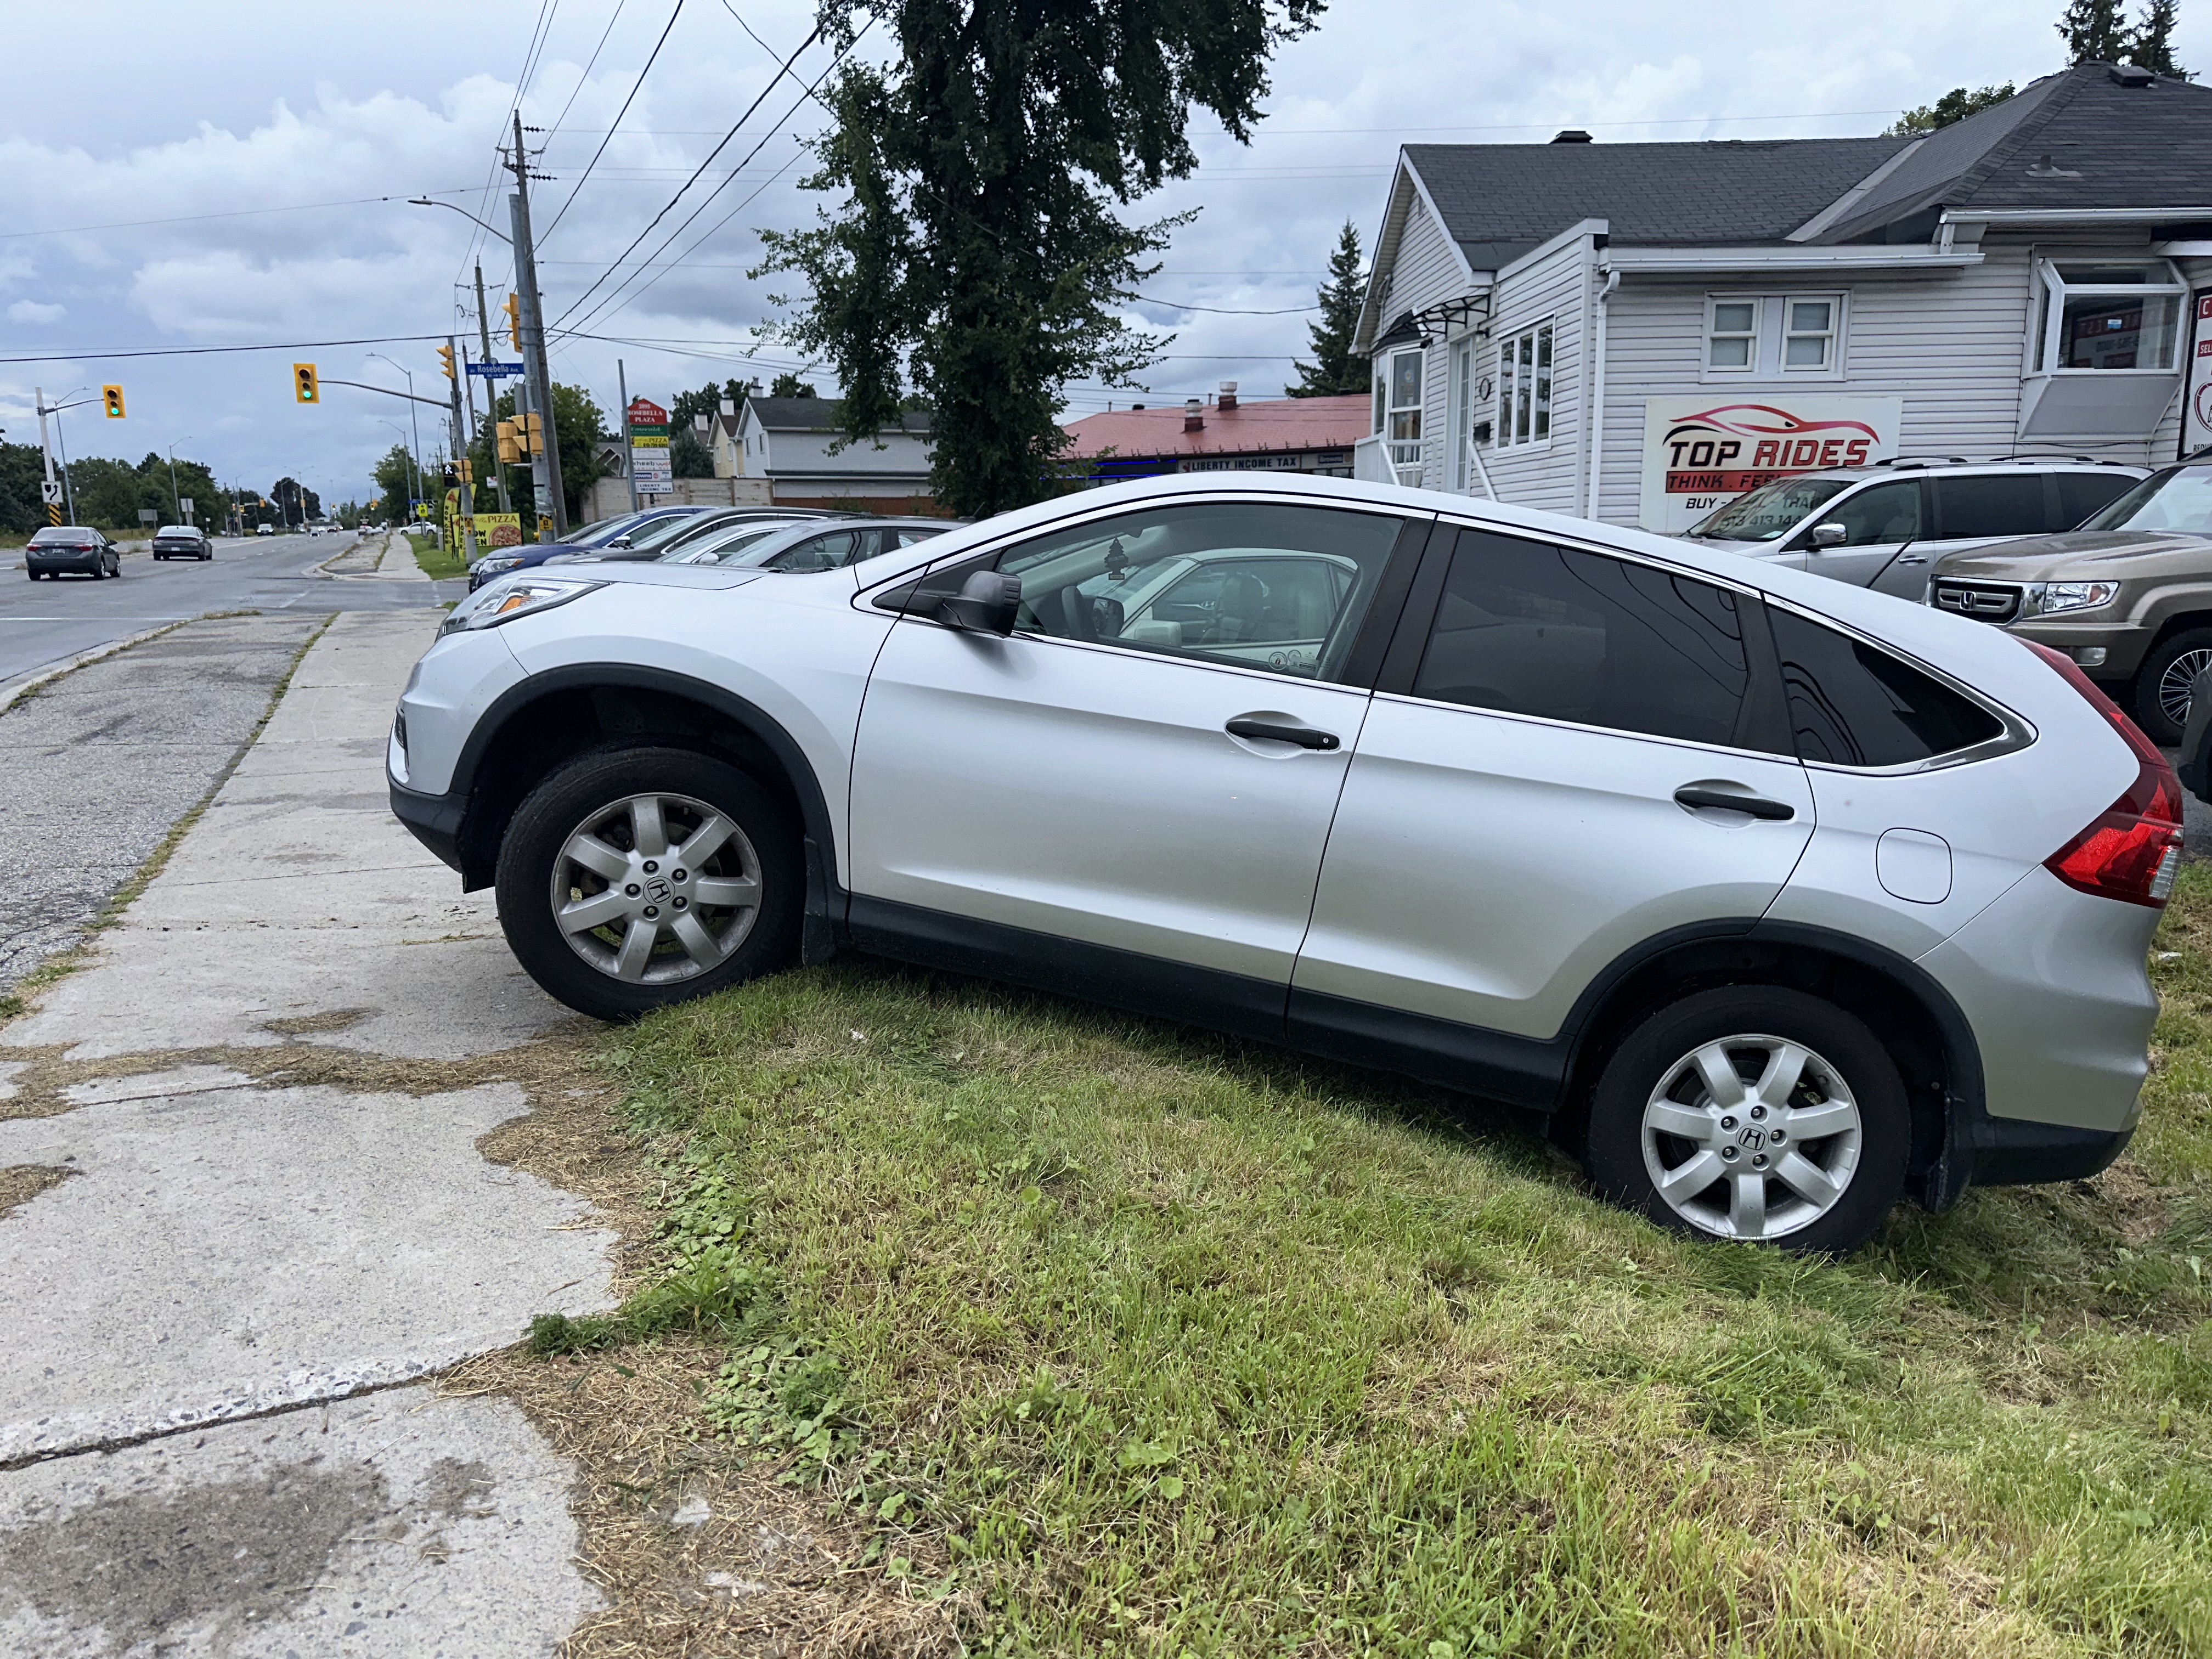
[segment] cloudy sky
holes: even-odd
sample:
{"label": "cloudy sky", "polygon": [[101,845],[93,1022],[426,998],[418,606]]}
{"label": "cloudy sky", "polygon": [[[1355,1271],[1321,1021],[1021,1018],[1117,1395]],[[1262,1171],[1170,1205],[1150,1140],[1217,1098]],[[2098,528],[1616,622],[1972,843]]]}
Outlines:
{"label": "cloudy sky", "polygon": [[[776,283],[747,282],[760,228],[807,222],[816,204],[796,186],[812,107],[776,70],[811,23],[805,0],[387,0],[376,7],[227,0],[192,8],[141,0],[77,0],[11,16],[12,76],[0,129],[0,422],[12,441],[35,437],[31,394],[124,384],[126,422],[84,409],[65,417],[70,452],[137,456],[173,446],[260,489],[289,471],[334,500],[370,494],[367,471],[415,406],[336,386],[316,409],[291,402],[289,364],[311,359],[325,376],[443,394],[431,336],[473,331],[468,280],[478,258],[495,307],[509,288],[507,251],[454,212],[405,204],[424,192],[507,227],[493,154],[520,83],[523,119],[547,131],[535,204],[549,317],[568,314],[763,89],[769,91],[734,143],[643,246],[651,252],[722,183],[653,266],[603,284],[572,318],[554,370],[615,409],[618,357],[632,392],[658,398],[732,374],[765,379],[793,361],[773,347],[743,358]],[[1342,221],[1370,235],[1401,142],[1534,142],[1578,125],[1601,141],[1869,134],[1954,85],[2026,80],[2060,66],[2057,0],[1862,0],[1851,6],[1719,0],[1686,9],[1619,0],[1551,0],[1540,8],[1337,0],[1317,30],[1279,56],[1267,119],[1247,148],[1198,123],[1201,171],[1145,209],[1201,211],[1177,236],[1139,315],[1177,337],[1146,380],[1151,400],[1175,400],[1235,378],[1247,397],[1273,394],[1307,341],[1302,314]],[[2191,0],[2177,43],[2181,62],[2212,68],[2212,3]],[[1133,394],[1073,387],[1071,414]],[[827,66],[819,47],[797,59],[803,82]],[[423,449],[439,447],[422,408]]]}

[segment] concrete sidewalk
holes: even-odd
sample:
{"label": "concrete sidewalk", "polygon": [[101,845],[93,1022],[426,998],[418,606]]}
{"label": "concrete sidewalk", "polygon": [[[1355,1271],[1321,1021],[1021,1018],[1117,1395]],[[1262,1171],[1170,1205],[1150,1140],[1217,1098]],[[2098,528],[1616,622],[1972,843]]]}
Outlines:
{"label": "concrete sidewalk", "polygon": [[[417,1378],[516,1340],[533,1314],[610,1306],[615,1237],[574,1194],[482,1156],[478,1138],[531,1109],[521,1083],[492,1079],[502,1056],[572,1019],[520,974],[500,939],[488,896],[457,896],[454,879],[390,818],[381,758],[393,698],[437,622],[420,613],[342,615],[305,657],[267,727],[120,925],[95,939],[90,961],[0,1033],[0,1326],[11,1338],[0,1380],[0,1654],[550,1654],[599,1599],[575,1569],[567,1467],[510,1402],[443,1397]],[[269,1075],[277,1064],[334,1078],[302,1084]]]}

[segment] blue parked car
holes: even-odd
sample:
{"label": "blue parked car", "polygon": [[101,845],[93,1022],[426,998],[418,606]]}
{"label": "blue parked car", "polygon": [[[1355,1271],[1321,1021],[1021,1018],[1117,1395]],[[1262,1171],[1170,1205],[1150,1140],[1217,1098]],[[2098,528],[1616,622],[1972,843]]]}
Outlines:
{"label": "blue parked car", "polygon": [[698,516],[718,510],[708,506],[672,505],[617,515],[573,532],[566,541],[503,550],[481,556],[469,567],[469,588],[472,592],[494,577],[537,566],[555,555],[603,549],[632,534],[653,532],[656,526],[685,527]]}

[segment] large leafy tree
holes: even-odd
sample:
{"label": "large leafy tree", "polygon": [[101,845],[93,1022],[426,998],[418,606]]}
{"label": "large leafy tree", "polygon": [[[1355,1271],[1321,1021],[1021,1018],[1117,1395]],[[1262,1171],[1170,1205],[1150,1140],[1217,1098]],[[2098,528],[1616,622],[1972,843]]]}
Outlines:
{"label": "large leafy tree", "polygon": [[1328,264],[1328,277],[1316,294],[1322,316],[1309,327],[1315,362],[1293,362],[1299,382],[1285,389],[1288,396],[1297,398],[1365,392],[1369,381],[1369,358],[1351,349],[1367,286],[1356,226],[1347,218]]}
{"label": "large leafy tree", "polygon": [[372,470],[378,488],[380,514],[387,523],[403,522],[408,516],[408,503],[416,477],[408,449],[402,444],[395,442]]}
{"label": "large leafy tree", "polygon": [[911,386],[933,410],[934,494],[956,513],[979,517],[1050,494],[1052,462],[1066,441],[1056,418],[1066,383],[1085,378],[1120,386],[1156,357],[1157,339],[1124,323],[1115,307],[1142,277],[1175,222],[1130,224],[1116,210],[1196,166],[1186,129],[1193,106],[1206,110],[1241,142],[1258,118],[1273,50],[1315,25],[1324,0],[823,0],[824,38],[849,48],[862,15],[885,27],[888,63],[848,62],[828,92],[834,118],[816,147],[820,165],[807,185],[842,198],[808,230],[767,234],[764,271],[797,274],[809,285],[782,332],[834,365],[843,388],[842,427],[857,441],[896,422]]}
{"label": "large leafy tree", "polygon": [[2178,0],[2149,0],[2129,46],[2129,62],[2159,74],[2185,79],[2193,79],[2191,73],[2178,64],[2172,56],[2172,36],[2178,21]]}
{"label": "large leafy tree", "polygon": [[1944,94],[1931,105],[1905,111],[1889,131],[1892,137],[1920,137],[1947,127],[2013,97],[2016,88],[2008,82],[1973,90],[1961,86]]}

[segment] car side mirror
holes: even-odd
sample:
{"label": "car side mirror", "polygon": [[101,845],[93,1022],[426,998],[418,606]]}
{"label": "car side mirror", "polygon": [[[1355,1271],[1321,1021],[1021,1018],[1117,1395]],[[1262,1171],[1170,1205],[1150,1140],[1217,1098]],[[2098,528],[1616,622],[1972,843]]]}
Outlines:
{"label": "car side mirror", "polygon": [[1017,623],[1023,587],[1018,576],[986,570],[971,573],[965,580],[959,593],[939,601],[939,619],[963,630],[1010,636]]}
{"label": "car side mirror", "polygon": [[612,539],[605,545],[610,550],[619,549],[629,549],[632,544],[630,538],[628,535],[623,535]]}
{"label": "car side mirror", "polygon": [[1125,608],[1120,600],[1106,597],[1095,597],[1090,602],[1092,635],[1098,640],[1111,640],[1120,637],[1126,623]]}
{"label": "car side mirror", "polygon": [[1843,546],[1848,539],[1849,532],[1847,527],[1840,522],[1830,521],[1816,525],[1812,531],[1811,543],[1814,548],[1824,550]]}

